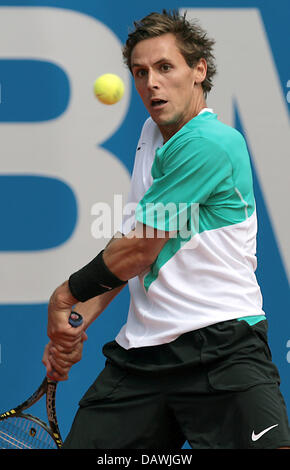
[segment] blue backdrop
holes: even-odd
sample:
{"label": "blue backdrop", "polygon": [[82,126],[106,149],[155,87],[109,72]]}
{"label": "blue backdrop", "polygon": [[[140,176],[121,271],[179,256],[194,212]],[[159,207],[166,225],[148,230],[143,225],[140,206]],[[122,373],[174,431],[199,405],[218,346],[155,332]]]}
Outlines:
{"label": "blue backdrop", "polygon": [[[121,47],[134,20],[141,18],[150,12],[167,8],[189,9],[194,16],[198,12],[202,24],[209,29],[216,19],[229,36],[222,37],[218,46],[221,57],[226,56],[235,33],[229,26],[233,19],[240,28],[235,28],[240,40],[231,52],[240,66],[235,79],[231,79],[232,90],[226,87],[221,70],[217,85],[217,95],[208,101],[219,115],[218,105],[225,95],[228,103],[221,111],[225,120],[236,126],[246,137],[251,155],[259,220],[257,277],[260,283],[269,324],[269,339],[274,359],[281,374],[281,388],[290,410],[290,333],[288,272],[289,268],[285,208],[289,191],[285,179],[289,173],[289,25],[290,3],[283,0],[223,0],[152,1],[142,2],[109,0],[103,3],[94,0],[0,1],[0,249],[0,354],[0,410],[5,410],[17,404],[38,385],[44,373],[41,358],[46,341],[46,312],[49,295],[74,267],[83,264],[83,249],[88,259],[104,245],[106,240],[96,240],[90,231],[94,218],[93,203],[102,200],[112,202],[112,194],[126,195],[139,133],[147,115],[126,70],[122,68]],[[63,437],[68,431],[80,398],[103,366],[102,346],[116,335],[126,319],[129,297],[125,289],[89,329],[83,360],[71,370],[69,381],[62,383],[58,390],[57,405]],[[126,94],[123,101],[113,107],[103,106],[93,98],[90,87],[98,74],[112,71],[121,75],[126,84]],[[247,34],[254,48],[260,46],[255,55],[241,42]],[[86,183],[92,193],[84,202]],[[254,73],[253,78],[247,82],[248,75]]]}

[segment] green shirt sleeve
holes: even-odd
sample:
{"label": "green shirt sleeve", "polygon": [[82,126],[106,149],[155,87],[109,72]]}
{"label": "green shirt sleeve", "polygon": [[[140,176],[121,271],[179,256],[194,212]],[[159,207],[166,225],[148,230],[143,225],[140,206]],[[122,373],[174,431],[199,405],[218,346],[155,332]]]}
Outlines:
{"label": "green shirt sleeve", "polygon": [[232,171],[230,160],[221,146],[204,137],[185,138],[181,136],[172,142],[168,141],[163,147],[157,150],[152,168],[153,183],[137,206],[136,211],[136,220],[142,223],[163,231],[177,231],[190,218],[192,207],[197,205],[206,204],[215,193],[228,190],[231,185]]}

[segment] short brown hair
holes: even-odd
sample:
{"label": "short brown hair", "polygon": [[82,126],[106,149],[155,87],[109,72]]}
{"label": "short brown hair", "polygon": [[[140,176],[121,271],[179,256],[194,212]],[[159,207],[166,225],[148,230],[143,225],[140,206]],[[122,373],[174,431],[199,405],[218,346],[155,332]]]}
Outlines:
{"label": "short brown hair", "polygon": [[198,63],[201,58],[205,59],[207,63],[207,74],[205,79],[202,84],[204,95],[206,96],[213,86],[212,80],[216,72],[215,59],[213,53],[213,47],[216,42],[212,39],[208,38],[207,33],[198,25],[197,21],[190,21],[186,19],[186,13],[180,15],[176,10],[170,11],[163,10],[162,13],[153,12],[141,20],[133,22],[135,29],[129,33],[126,43],[123,49],[123,54],[124,62],[131,71],[131,56],[133,49],[137,43],[143,40],[163,35],[164,34],[171,33],[175,35],[179,49],[187,63],[189,67],[193,67]]}

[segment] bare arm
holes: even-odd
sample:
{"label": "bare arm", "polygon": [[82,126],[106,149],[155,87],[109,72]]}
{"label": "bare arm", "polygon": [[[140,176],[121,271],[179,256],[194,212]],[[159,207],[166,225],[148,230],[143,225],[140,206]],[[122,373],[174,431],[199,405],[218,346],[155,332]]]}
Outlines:
{"label": "bare arm", "polygon": [[[51,297],[48,307],[48,323],[47,332],[50,339],[65,348],[73,349],[82,336],[82,334],[105,309],[121,290],[124,286],[115,289],[93,298],[92,298],[85,302],[79,302],[71,295],[66,280],[62,285],[58,287]],[[72,329],[68,324],[68,318],[70,314],[73,305],[74,310],[82,315],[84,320],[83,325],[77,329]],[[115,239],[120,240],[123,236],[118,232],[109,242],[106,247],[106,250]]]}
{"label": "bare arm", "polygon": [[120,287],[84,302],[84,303],[80,302],[75,305],[74,310],[82,315],[85,321],[86,329],[99,317],[110,303],[119,293],[125,286]]}
{"label": "bare arm", "polygon": [[[74,305],[74,310],[82,315],[84,321],[77,336],[64,336],[64,332],[69,333],[75,330],[67,331],[68,327],[66,320],[67,316],[67,304],[64,302],[58,313],[56,304],[54,302],[54,295],[51,297],[48,309],[48,336],[53,340],[46,345],[43,356],[42,361],[46,368],[47,374],[56,380],[66,380],[68,377],[68,373],[72,365],[80,361],[82,357],[83,343],[87,338],[85,331],[106,308],[109,304],[123,288],[124,286],[121,287],[93,298],[85,302],[79,302]],[[114,236],[110,241],[107,246],[114,240]],[[117,237],[120,238],[121,234],[117,233]],[[69,313],[72,311],[70,306]]]}
{"label": "bare arm", "polygon": [[[46,348],[43,359],[49,374],[53,368],[56,372],[53,377],[57,380],[66,380],[68,372],[72,364],[80,361],[83,342],[87,337],[84,332],[87,328],[103,311],[124,286],[119,287],[82,303],[78,302],[72,295],[67,280],[57,288],[51,297],[48,308],[48,335],[52,340]],[[138,228],[122,238],[113,238],[104,251],[103,258],[106,265],[112,273],[120,279],[126,281],[144,272],[150,267],[169,238],[169,234],[161,233],[154,229],[145,231],[145,227],[141,223]],[[84,324],[77,328],[73,328],[67,323],[73,305],[77,312],[82,314],[84,318]]]}
{"label": "bare arm", "polygon": [[128,280],[148,270],[169,238],[169,233],[165,232],[162,232],[142,224],[137,224],[136,230],[132,231],[121,239],[113,239],[104,251],[103,259],[109,269],[122,280]]}
{"label": "bare arm", "polygon": [[[93,299],[88,300],[81,305],[76,298],[73,297],[67,280],[62,285],[57,288],[51,297],[48,308],[48,335],[53,341],[63,345],[66,348],[67,342],[74,346],[74,340],[79,341],[82,333],[93,320],[99,316],[111,300],[120,292],[121,288],[114,289]],[[170,236],[153,229],[145,231],[146,227],[140,223],[136,229],[127,235],[120,238],[113,238],[104,250],[103,258],[106,265],[112,273],[122,280],[126,281],[146,271],[151,265]],[[68,324],[68,320],[72,307],[76,305],[85,315],[84,323],[81,327],[73,328]]]}

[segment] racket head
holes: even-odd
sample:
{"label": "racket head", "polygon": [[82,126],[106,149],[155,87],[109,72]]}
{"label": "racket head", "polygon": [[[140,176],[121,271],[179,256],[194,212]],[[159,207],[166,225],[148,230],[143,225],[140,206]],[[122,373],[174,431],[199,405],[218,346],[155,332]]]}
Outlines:
{"label": "racket head", "polygon": [[[61,448],[62,442],[58,426],[55,409],[56,382],[52,383],[45,378],[39,388],[24,402],[20,405],[0,415],[0,448],[7,449],[52,449]],[[35,404],[46,393],[46,403],[49,426],[42,420],[23,411]]]}
{"label": "racket head", "polygon": [[62,443],[56,440],[56,438],[46,424],[39,419],[31,415],[27,414],[23,415],[19,414],[18,416],[8,418],[5,420],[0,420],[0,449],[55,449],[60,448]]}

